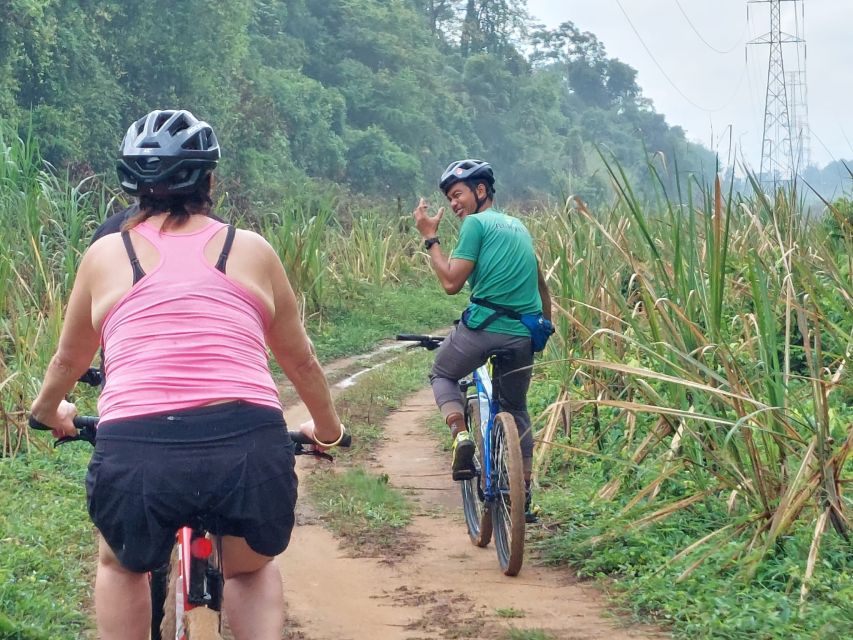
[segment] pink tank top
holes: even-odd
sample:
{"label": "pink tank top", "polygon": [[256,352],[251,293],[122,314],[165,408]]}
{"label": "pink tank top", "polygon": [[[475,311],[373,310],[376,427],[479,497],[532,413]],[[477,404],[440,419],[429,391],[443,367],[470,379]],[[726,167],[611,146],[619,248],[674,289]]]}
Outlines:
{"label": "pink tank top", "polygon": [[226,225],[212,220],[207,226],[195,232],[182,234],[163,232],[144,222],[133,229],[155,246],[160,255],[160,264],[136,283],[110,310],[104,320],[101,331],[106,382],[98,403],[101,421],[165,412],[205,405],[224,400],[240,400],[281,409],[278,393],[270,372],[264,335],[271,318],[268,311],[255,296],[208,263],[204,255],[205,245]]}

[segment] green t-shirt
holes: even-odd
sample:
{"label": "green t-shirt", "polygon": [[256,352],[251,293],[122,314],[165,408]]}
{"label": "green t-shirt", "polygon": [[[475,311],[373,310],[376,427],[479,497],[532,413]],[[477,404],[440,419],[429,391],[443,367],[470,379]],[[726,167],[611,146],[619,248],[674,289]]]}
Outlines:
{"label": "green t-shirt", "polygon": [[[463,221],[458,242],[450,257],[475,261],[475,266],[468,280],[473,297],[481,298],[523,314],[542,312],[542,307],[538,287],[537,262],[530,233],[518,219],[489,208],[483,212],[467,215]],[[529,332],[521,322],[502,315],[483,330],[511,335],[528,336]],[[468,325],[476,329],[495,311],[472,303]]]}

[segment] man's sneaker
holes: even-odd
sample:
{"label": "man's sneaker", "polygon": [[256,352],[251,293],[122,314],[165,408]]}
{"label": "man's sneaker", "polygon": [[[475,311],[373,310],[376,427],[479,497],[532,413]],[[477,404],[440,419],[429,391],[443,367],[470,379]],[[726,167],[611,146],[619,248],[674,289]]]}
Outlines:
{"label": "man's sneaker", "polygon": [[453,442],[452,449],[452,477],[454,481],[468,480],[474,477],[475,471],[473,461],[475,450],[475,444],[468,431],[461,431],[457,435]]}
{"label": "man's sneaker", "polygon": [[532,506],[532,497],[531,492],[527,489],[525,497],[525,522],[529,524],[538,522],[538,513],[539,509],[538,506]]}

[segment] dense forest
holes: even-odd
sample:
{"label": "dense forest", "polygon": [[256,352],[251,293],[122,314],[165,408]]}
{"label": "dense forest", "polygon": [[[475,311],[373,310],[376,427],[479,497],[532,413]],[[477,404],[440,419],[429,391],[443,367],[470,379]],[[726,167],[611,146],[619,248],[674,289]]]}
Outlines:
{"label": "dense forest", "polygon": [[671,127],[640,92],[633,67],[608,56],[603,42],[569,22],[550,30],[534,25],[522,0],[203,0],[127,2],[116,0],[11,0],[0,4],[0,117],[39,141],[41,155],[75,177],[108,170],[128,123],[154,108],[187,108],[214,125],[224,149],[223,173],[233,192],[248,203],[275,200],[298,189],[340,189],[374,198],[405,197],[430,189],[448,161],[466,156],[488,158],[498,171],[500,195],[518,202],[577,194],[595,203],[609,191],[602,159],[614,157],[642,191],[651,192],[647,162],[654,162],[665,184],[696,171],[713,176],[716,160],[711,152],[686,140],[683,129]]}

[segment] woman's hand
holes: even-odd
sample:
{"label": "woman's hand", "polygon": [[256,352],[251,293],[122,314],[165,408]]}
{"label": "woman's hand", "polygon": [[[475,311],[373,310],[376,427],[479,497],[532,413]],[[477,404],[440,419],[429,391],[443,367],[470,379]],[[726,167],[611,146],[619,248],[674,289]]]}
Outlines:
{"label": "woman's hand", "polygon": [[321,443],[337,443],[340,439],[344,428],[341,423],[336,432],[330,433],[325,429],[318,434],[313,419],[301,424],[299,428],[301,433],[315,442],[318,449],[323,450],[330,448]]}
{"label": "woman's hand", "polygon": [[72,403],[65,400],[61,400],[56,410],[53,414],[43,412],[38,407],[38,402],[34,403],[31,414],[35,419],[50,427],[53,435],[57,439],[68,436],[73,436],[77,435],[77,430],[73,423],[73,419],[78,414],[76,406]]}
{"label": "woman's hand", "polygon": [[429,206],[425,199],[421,197],[418,205],[413,212],[416,227],[424,239],[436,237],[438,232],[438,228],[444,212],[444,207],[439,208],[435,216],[430,216],[428,212]]}

